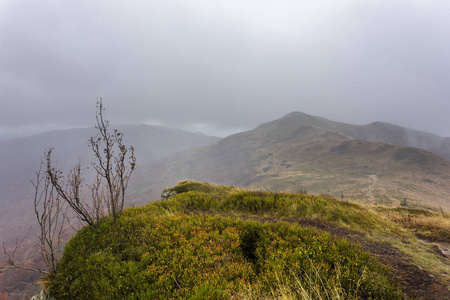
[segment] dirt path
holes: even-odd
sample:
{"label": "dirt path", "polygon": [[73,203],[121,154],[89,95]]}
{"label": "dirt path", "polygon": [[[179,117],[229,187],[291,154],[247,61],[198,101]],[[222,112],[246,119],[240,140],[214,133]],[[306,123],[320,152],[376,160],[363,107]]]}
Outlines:
{"label": "dirt path", "polygon": [[[360,233],[355,232],[326,223],[316,219],[311,219],[306,218],[302,219],[281,219],[283,221],[303,226],[307,226],[315,228],[319,230],[328,232],[332,235],[341,238],[346,238],[351,241],[359,244],[368,252],[379,257],[389,268],[398,284],[402,286],[408,297],[415,299],[438,300],[450,299],[450,290],[442,283],[431,274],[427,272],[417,265],[412,264],[412,260],[387,243],[370,242],[365,239],[365,235]],[[281,220],[277,218],[251,217],[245,216],[246,219],[269,223],[274,223]],[[220,215],[227,216],[225,213]]]}
{"label": "dirt path", "polygon": [[299,224],[303,226],[310,226],[329,233],[340,238],[346,238],[354,242],[361,244],[366,251],[379,257],[384,263],[388,265],[391,271],[398,282],[402,286],[409,297],[420,299],[441,300],[450,299],[450,291],[445,285],[438,281],[435,277],[418,266],[411,263],[411,259],[387,243],[368,242],[363,234],[357,233],[321,222],[321,220],[303,219],[301,220],[286,220],[286,221]]}
{"label": "dirt path", "polygon": [[372,203],[372,205],[375,201],[374,192],[373,194],[374,188],[374,187],[378,179],[378,176],[386,169],[387,165],[391,162],[393,155],[393,149],[391,149],[388,155],[387,160],[383,162],[378,170],[373,174],[369,176],[371,180],[368,184],[367,189],[366,196],[366,202],[368,203]]}

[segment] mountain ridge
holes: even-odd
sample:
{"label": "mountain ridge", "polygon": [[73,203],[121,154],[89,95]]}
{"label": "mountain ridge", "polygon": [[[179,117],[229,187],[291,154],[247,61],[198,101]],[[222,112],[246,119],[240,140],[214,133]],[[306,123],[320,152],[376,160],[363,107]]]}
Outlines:
{"label": "mountain ridge", "polygon": [[[146,178],[140,186],[148,185],[147,191],[154,197],[159,196],[155,192],[180,180],[188,179],[269,191],[292,191],[304,189],[316,194],[328,193],[334,196],[360,202],[393,205],[406,201],[410,206],[442,207],[449,209],[450,190],[446,184],[450,178],[450,161],[429,151],[404,145],[405,139],[400,139],[397,145],[389,142],[396,136],[404,137],[412,132],[420,137],[420,133],[397,126],[399,133],[386,131],[387,126],[373,125],[353,125],[335,122],[297,112],[289,114],[277,120],[265,123],[252,130],[232,135],[201,149],[181,154],[140,169]],[[385,142],[364,141],[360,137],[372,137],[376,134],[386,137]]]}
{"label": "mountain ridge", "polygon": [[[0,242],[10,243],[27,235],[27,231],[32,227],[29,237],[26,242],[34,250],[32,237],[38,236],[33,206],[34,189],[31,181],[35,180],[34,171],[38,170],[45,151],[51,147],[54,148],[52,154],[55,165],[66,172],[77,163],[78,159],[82,159],[85,183],[89,183],[93,175],[85,168],[90,167],[92,152],[88,145],[89,138],[96,135],[97,131],[92,127],[87,128],[77,128],[66,130],[57,130],[28,137],[0,141],[0,207]],[[193,133],[180,129],[141,124],[141,125],[110,126],[110,128],[116,128],[124,134],[124,145],[134,145],[138,166],[150,161],[159,159],[172,153],[179,152],[191,148],[201,147],[219,140],[220,138]],[[0,280],[0,292],[8,287],[11,292],[15,287],[21,290],[34,287],[25,283],[32,279],[28,272],[11,276],[12,280]],[[28,260],[37,254],[32,250],[27,253]],[[4,257],[0,257],[0,263]]]}
{"label": "mountain ridge", "polygon": [[[45,151],[54,147],[52,154],[54,163],[61,169],[66,172],[81,159],[84,168],[89,167],[89,162],[93,159],[91,150],[88,145],[89,138],[97,133],[93,127],[64,130],[56,130],[28,137],[0,141],[0,204],[2,208],[0,212],[0,240],[5,241],[9,234],[16,232],[17,228],[22,228],[34,222],[33,201],[33,187],[31,183],[34,179],[34,172],[38,170]],[[124,134],[124,145],[134,145],[138,165],[147,162],[159,159],[170,154],[192,148],[201,147],[219,140],[220,138],[197,134],[183,130],[142,124],[144,125],[133,125],[119,126],[118,130]],[[85,172],[86,179],[88,182],[89,174]]]}
{"label": "mountain ridge", "polygon": [[[128,188],[128,205],[140,205],[152,199],[159,199],[164,188],[175,185],[178,181],[187,179],[273,192],[283,191],[294,192],[306,190],[314,194],[328,194],[345,201],[349,201],[415,208],[423,207],[450,210],[450,190],[447,183],[450,179],[450,161],[426,150],[387,143],[365,141],[361,138],[379,136],[397,142],[396,137],[403,143],[409,131],[399,126],[377,122],[366,125],[353,125],[331,121],[327,119],[294,112],[283,117],[263,124],[252,130],[234,134],[222,139],[191,133],[187,135],[186,140],[195,143],[184,144],[180,135],[185,131],[176,129],[167,130],[172,133],[167,139],[149,138],[144,131],[158,131],[159,126],[142,125],[143,133],[133,133],[119,128],[124,134],[124,143],[136,147],[136,154],[144,153],[147,158],[138,158],[138,167]],[[21,232],[17,232],[18,225],[25,225],[24,221],[33,222],[32,209],[32,191],[25,189],[31,186],[33,171],[37,169],[44,150],[54,146],[55,161],[62,162],[65,167],[69,166],[88,151],[87,139],[96,132],[90,127],[91,133],[81,138],[74,138],[66,133],[79,133],[87,129],[75,129],[67,131],[56,131],[33,137],[27,145],[27,138],[21,138],[19,150],[5,151],[4,141],[0,141],[3,160],[0,164],[0,188],[2,192],[0,202],[3,208],[0,212],[0,239],[8,239],[8,234],[23,235],[26,225]],[[14,181],[13,171],[20,171],[27,176]],[[16,192],[20,190],[21,194],[11,199],[6,198],[11,190]],[[45,145],[39,143],[43,136],[54,138]],[[26,158],[24,152],[35,151],[35,156]],[[61,147],[60,141],[73,141]]]}
{"label": "mountain ridge", "polygon": [[292,112],[279,119],[259,125],[264,128],[275,122],[297,121],[297,124],[307,123],[318,128],[336,132],[353,139],[358,139],[373,142],[378,142],[411,147],[420,148],[444,157],[450,159],[450,137],[444,137],[423,131],[411,129],[398,125],[385,122],[376,121],[365,125],[356,125],[340,122],[332,121],[326,118],[309,115],[302,112]]}

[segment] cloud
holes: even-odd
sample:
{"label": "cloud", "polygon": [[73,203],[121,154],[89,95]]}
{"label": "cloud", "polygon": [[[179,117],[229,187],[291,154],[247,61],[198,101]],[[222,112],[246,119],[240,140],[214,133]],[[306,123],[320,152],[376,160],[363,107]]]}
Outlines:
{"label": "cloud", "polygon": [[448,17],[450,5],[447,1],[313,1],[269,0],[265,1],[205,0],[130,1],[102,0],[92,2],[7,0],[2,2],[0,21],[0,94],[3,103],[0,112],[0,127],[17,129],[50,124],[92,125],[95,112],[95,103],[99,96],[103,97],[109,119],[118,123],[140,123],[153,120],[185,128],[198,128],[208,132],[230,132],[253,127],[293,111],[300,111],[350,123],[367,123],[379,120],[450,136],[450,120],[447,116],[450,84],[450,21]]}
{"label": "cloud", "polygon": [[57,130],[63,130],[75,128],[82,128],[79,126],[64,124],[59,123],[57,124],[45,124],[33,125],[31,124],[27,125],[23,125],[14,127],[0,126],[0,140],[19,138],[23,137],[52,131]]}

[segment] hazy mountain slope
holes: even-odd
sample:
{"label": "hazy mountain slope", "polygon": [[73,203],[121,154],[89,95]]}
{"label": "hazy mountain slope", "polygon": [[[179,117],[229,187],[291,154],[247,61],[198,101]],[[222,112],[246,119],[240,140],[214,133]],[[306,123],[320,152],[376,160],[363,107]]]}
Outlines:
{"label": "hazy mountain slope", "polygon": [[294,113],[275,121],[264,124],[253,130],[233,135],[207,147],[186,153],[181,153],[166,160],[141,168],[142,175],[137,176],[137,184],[149,194],[156,198],[163,187],[175,184],[177,180],[190,179],[274,191],[293,191],[304,189],[314,194],[328,193],[340,198],[362,202],[390,204],[397,205],[406,199],[407,206],[423,205],[450,209],[450,188],[447,183],[450,179],[450,162],[430,152],[414,148],[355,140],[340,133],[345,130],[349,131],[353,126],[334,122],[302,114]]}
{"label": "hazy mountain slope", "polygon": [[353,139],[384,143],[403,146],[413,147],[423,149],[444,157],[450,159],[450,137],[443,137],[433,134],[421,131],[410,129],[396,125],[380,122],[376,122],[366,125],[354,125],[331,121],[324,118],[309,115],[299,112],[293,112],[278,120],[261,125],[263,127],[271,126],[275,124],[283,126],[297,126],[306,125],[313,126],[318,129],[334,132]]}
{"label": "hazy mountain slope", "polygon": [[[96,130],[92,128],[85,128],[60,131],[56,131],[25,138],[10,140],[0,141],[0,207],[0,240],[4,240],[7,235],[15,235],[17,226],[26,227],[35,220],[27,221],[32,216],[33,187],[31,182],[34,178],[34,171],[38,169],[45,150],[54,146],[54,162],[67,171],[72,166],[81,158],[87,168],[92,158],[87,142],[90,137],[96,134]],[[131,145],[135,147],[138,166],[147,162],[161,158],[175,152],[207,145],[220,139],[216,137],[210,137],[202,134],[189,132],[177,129],[143,125],[128,125],[117,128],[124,133],[124,141],[126,145]]]}
{"label": "hazy mountain slope", "polygon": [[[0,242],[6,242],[9,246],[14,240],[23,238],[30,227],[34,226],[29,236],[33,240],[37,235],[37,229],[33,208],[33,187],[31,182],[34,178],[34,171],[38,169],[45,150],[54,146],[54,162],[66,171],[77,162],[78,158],[83,159],[85,168],[89,166],[91,159],[91,152],[87,143],[89,137],[96,134],[95,128],[85,128],[51,132],[21,139],[0,141]],[[171,128],[156,126],[139,125],[129,126],[110,126],[124,133],[124,141],[126,145],[131,145],[135,146],[138,167],[147,162],[158,159],[176,152],[207,145],[218,140],[218,138]],[[26,283],[35,280],[37,277],[25,272],[12,271],[0,278],[0,293],[7,288],[8,292],[17,291],[24,291],[30,285]],[[26,241],[26,245],[17,254],[21,260],[24,256],[33,265],[32,259],[36,255],[32,241]],[[3,258],[0,254],[0,265]]]}

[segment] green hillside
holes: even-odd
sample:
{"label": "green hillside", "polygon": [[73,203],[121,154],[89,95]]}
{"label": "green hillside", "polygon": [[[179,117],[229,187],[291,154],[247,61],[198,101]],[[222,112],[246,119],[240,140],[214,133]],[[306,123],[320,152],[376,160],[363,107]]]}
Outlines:
{"label": "green hillside", "polygon": [[[74,236],[67,245],[56,275],[45,279],[45,284],[57,299],[406,299],[412,296],[424,299],[446,299],[445,284],[449,284],[448,275],[450,271],[448,262],[430,251],[431,246],[419,241],[405,225],[413,223],[399,221],[404,212],[385,208],[373,209],[327,197],[304,194],[274,193],[244,190],[239,188],[185,181],[170,189],[166,189],[162,195],[169,200],[153,202],[145,206],[127,209],[115,225],[106,218],[97,228],[85,227]],[[418,230],[425,233],[438,230],[428,227]],[[440,221],[448,222],[448,217],[442,216]],[[420,263],[422,271],[415,266]],[[433,212],[429,216],[438,217]]]}

